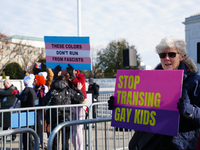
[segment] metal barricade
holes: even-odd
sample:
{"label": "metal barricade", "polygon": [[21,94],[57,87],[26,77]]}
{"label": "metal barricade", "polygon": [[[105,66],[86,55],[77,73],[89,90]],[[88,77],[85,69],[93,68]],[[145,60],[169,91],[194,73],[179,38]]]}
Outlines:
{"label": "metal barricade", "polygon": [[[60,124],[55,128],[54,129],[51,134],[48,141],[48,145],[47,149],[50,150],[52,150],[52,146],[53,140],[58,131],[67,126],[77,125],[84,124],[92,123],[105,122],[111,121],[111,118],[102,118],[98,119],[94,119],[80,120],[72,121],[64,122]],[[90,129],[88,132],[89,138],[90,140],[91,133]],[[91,142],[89,142],[89,150],[90,150],[91,144]]]}
{"label": "metal barricade", "polygon": [[[61,123],[65,122],[65,120],[59,123],[58,116],[58,108],[62,108],[64,112],[68,106],[70,110],[70,121],[74,120],[73,115],[76,111],[75,116],[77,121],[84,121],[82,120],[78,120],[78,108],[82,107],[87,108],[89,113],[88,118],[90,120],[83,120],[86,121],[90,121],[90,123],[84,123],[83,134],[83,143],[85,149],[90,149],[94,148],[95,150],[100,149],[98,150],[105,149],[114,149],[121,148],[126,149],[128,145],[128,142],[132,136],[134,132],[133,130],[129,130],[126,133],[125,129],[119,129],[111,126],[110,121],[103,122],[94,122],[98,120],[92,121],[93,117],[92,110],[94,106],[98,107],[96,111],[97,113],[97,119],[111,118],[112,111],[108,109],[108,104],[107,102],[110,96],[114,94],[114,92],[100,92],[99,98],[99,102],[92,103],[90,106],[83,104],[77,104],[63,105],[34,107],[22,108],[8,109],[4,109],[0,110],[1,122],[1,131],[3,131],[3,120],[4,113],[9,112],[11,116],[16,115],[13,117],[11,117],[11,122],[16,123],[11,125],[10,129],[24,127],[28,128],[30,125],[34,125],[34,129],[37,134],[41,134],[43,137],[39,137],[41,146],[39,147],[44,150],[44,135],[46,135],[44,124],[45,124],[45,111],[49,110],[50,116],[51,116],[53,108],[56,109],[57,120],[54,120],[58,126]],[[69,145],[70,149],[76,149],[76,142],[74,145],[72,142],[73,137],[72,134],[72,126],[70,126],[70,136]],[[38,112],[41,113],[41,122],[42,126],[38,127]],[[51,122],[49,129],[49,135],[53,129]],[[22,121],[25,115],[25,125]],[[50,117],[48,121],[52,122],[52,118]],[[85,109],[83,109],[81,113],[85,113]],[[73,127],[82,124],[74,124]],[[65,118],[65,113],[63,113],[63,118]],[[99,135],[101,135],[101,140],[99,139]],[[12,140],[11,142],[11,149],[12,147]],[[14,121],[18,119],[18,122]],[[89,134],[89,132],[92,133],[93,134]],[[22,113],[27,112],[24,114]],[[32,119],[29,118],[32,117]],[[40,133],[39,131],[40,128]]]}
{"label": "metal barricade", "polygon": [[[1,131],[5,130],[3,120],[4,122],[4,114],[9,113],[11,117],[10,120],[11,124],[10,129],[26,127],[28,128],[28,127],[32,126],[35,131],[38,135],[40,140],[40,144],[41,144],[40,148],[44,149],[45,148],[43,144],[44,144],[44,140],[45,128],[44,126],[45,122],[45,111],[48,110],[49,112],[49,122],[52,122],[52,121],[56,122],[56,126],[57,125],[60,123],[62,123],[58,120],[60,120],[59,116],[58,111],[59,108],[63,110],[63,112],[65,112],[65,109],[68,107],[70,110],[70,116],[67,116],[71,119],[69,120],[73,120],[73,116],[72,115],[74,107],[77,112],[79,110],[75,108],[83,107],[87,108],[87,105],[83,104],[71,104],[69,105],[60,105],[52,106],[30,107],[24,108],[6,109],[2,109],[0,110],[0,114],[1,120],[0,118],[1,124],[0,122],[1,128],[0,132]],[[52,120],[52,111],[53,109],[57,110],[56,113],[56,120]],[[38,112],[41,113],[41,122],[41,126],[37,126],[40,124],[38,121]],[[49,130],[49,134],[51,133],[52,129],[52,124],[50,123]],[[62,115],[61,117],[64,123],[65,121],[65,113],[63,113],[63,117]],[[10,146],[12,150],[12,140],[10,140]],[[19,141],[20,148],[22,148],[22,143]],[[83,112],[84,113],[85,113],[84,109]],[[2,143],[1,146],[3,145]]]}
{"label": "metal barricade", "polygon": [[6,141],[6,136],[13,134],[22,133],[26,133],[28,132],[32,134],[34,138],[34,150],[39,150],[39,140],[37,134],[33,129],[27,128],[18,128],[20,129],[5,130],[0,132],[0,137],[4,136],[3,144],[4,142],[3,150],[6,150],[6,144],[5,139]]}
{"label": "metal barricade", "polygon": [[[111,119],[111,117],[109,117],[107,118],[90,119],[84,120],[80,120],[64,122],[60,124],[55,128],[54,129],[51,134],[48,141],[48,150],[52,150],[52,145],[54,138],[59,132],[62,128],[69,126],[73,126],[83,124],[91,124],[95,123],[95,129],[89,128],[88,131],[88,140],[85,146],[85,150],[94,150],[92,149],[99,150],[111,150],[124,149],[128,149],[128,145],[129,141],[133,134],[133,131],[127,130],[129,131],[125,133],[125,132],[124,128],[122,131],[124,132],[118,131],[120,130],[117,131],[107,123],[110,123]],[[101,124],[104,124],[103,125],[101,130]],[[98,127],[99,122],[100,124]],[[62,148],[60,147],[59,147],[57,148]],[[77,149],[75,148],[74,148],[75,150]],[[93,139],[94,137],[94,141]]]}
{"label": "metal barricade", "polygon": [[[128,145],[130,140],[132,137],[134,133],[134,130],[126,129],[122,128],[112,127],[110,122],[107,122],[105,125],[105,131],[103,128],[101,132],[102,136],[104,131],[105,136],[109,137],[108,138],[107,141],[108,139],[107,145],[104,145],[104,143],[106,142],[102,142],[102,146],[101,150],[103,149],[110,149],[114,150],[119,149],[128,149]],[[98,114],[98,118],[108,118],[112,116],[112,111],[107,108],[108,107],[108,103],[106,102],[99,102],[97,103],[93,103],[93,104],[89,106],[89,119],[92,119],[93,117],[92,110],[95,105],[99,106],[98,107],[98,111],[102,113],[100,113]],[[97,127],[98,130],[96,133],[96,122],[95,124],[95,134],[94,141],[95,139],[94,149],[96,150],[101,148],[97,147],[100,145],[98,144],[96,144],[99,139],[97,133],[97,132],[101,133],[99,131],[99,127]],[[89,124],[89,130],[93,130],[92,127],[93,127],[92,124]],[[92,137],[89,142],[91,142],[93,141]],[[105,146],[105,148],[103,148],[103,146]]]}

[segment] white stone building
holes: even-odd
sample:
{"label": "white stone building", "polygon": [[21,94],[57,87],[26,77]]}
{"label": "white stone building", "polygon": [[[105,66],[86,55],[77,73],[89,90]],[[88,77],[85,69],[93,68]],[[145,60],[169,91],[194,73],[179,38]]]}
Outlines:
{"label": "white stone building", "polygon": [[12,62],[16,62],[20,64],[23,69],[26,70],[36,62],[37,62],[39,58],[45,58],[45,49],[44,40],[43,38],[26,36],[13,35],[15,36],[11,36],[4,38],[0,38],[0,73],[2,73],[2,68],[3,68],[8,64]]}
{"label": "white stone building", "polygon": [[189,17],[185,18],[185,22],[182,23],[185,25],[185,40],[187,44],[187,50],[188,52],[187,56],[188,56],[194,60],[194,61],[197,65],[200,71],[200,13],[193,15]]}

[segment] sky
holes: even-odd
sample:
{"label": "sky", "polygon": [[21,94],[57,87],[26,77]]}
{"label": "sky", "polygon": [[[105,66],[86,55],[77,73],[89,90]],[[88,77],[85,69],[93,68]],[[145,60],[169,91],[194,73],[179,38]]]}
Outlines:
{"label": "sky", "polygon": [[[80,10],[81,16],[79,36],[89,36],[91,49],[105,48],[111,41],[115,40],[126,39],[129,43],[129,45],[134,45],[143,63],[152,67],[152,69],[161,61],[155,51],[155,48],[162,38],[166,36],[175,36],[179,38],[185,39],[185,26],[183,23],[187,17],[200,13],[200,7],[199,0],[194,0],[190,1],[184,0],[175,0],[171,1],[157,0],[79,0],[81,9]],[[0,32],[9,36],[18,35],[39,37],[50,36],[78,36],[77,9],[78,0],[65,0],[61,1],[55,0],[36,0],[32,1],[22,0],[0,0],[1,7],[0,12]]]}

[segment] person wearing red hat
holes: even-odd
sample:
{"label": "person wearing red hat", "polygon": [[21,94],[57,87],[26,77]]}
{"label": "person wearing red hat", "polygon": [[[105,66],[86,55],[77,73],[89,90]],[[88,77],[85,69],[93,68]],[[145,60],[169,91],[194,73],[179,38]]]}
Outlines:
{"label": "person wearing red hat", "polygon": [[[35,75],[34,84],[35,87],[34,87],[36,94],[37,97],[35,105],[39,106],[43,106],[44,104],[43,99],[47,92],[49,91],[47,86],[45,85],[46,83],[45,77],[42,75]],[[48,141],[47,137],[43,136],[46,131],[46,109],[44,109],[44,124],[43,124],[42,119],[43,121],[42,115],[43,117],[42,110],[43,109],[38,109],[37,112],[37,134],[39,135],[41,147],[42,145],[42,148],[44,143],[44,147],[47,147],[47,141]],[[44,131],[41,129],[43,129],[43,125],[44,126]]]}
{"label": "person wearing red hat", "polygon": [[[85,76],[78,70],[74,70],[74,69],[69,63],[67,69],[66,67],[67,73],[67,80],[69,85],[72,89],[77,90],[77,84],[80,83],[81,83],[83,87],[82,86],[81,90],[83,93],[85,98],[82,104],[87,104],[87,96],[85,82]],[[78,125],[76,126],[77,128],[76,133],[74,132],[75,130],[75,125],[74,127],[73,125],[72,130],[74,137],[72,138],[72,142],[74,146],[77,142],[77,146],[78,150],[83,150],[83,140],[82,142],[83,136],[83,125]],[[83,107],[73,108],[73,119],[76,120],[81,120],[85,119],[85,114],[86,108]],[[76,139],[76,141],[75,143],[74,139]],[[78,118],[76,117],[78,116]],[[78,115],[77,114],[78,112]]]}

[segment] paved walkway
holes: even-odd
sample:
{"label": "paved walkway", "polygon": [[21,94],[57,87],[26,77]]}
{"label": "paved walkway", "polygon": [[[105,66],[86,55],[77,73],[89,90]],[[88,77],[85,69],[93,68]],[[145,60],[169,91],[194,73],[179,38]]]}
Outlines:
{"label": "paved walkway", "polygon": [[[93,150],[95,150],[96,145],[95,142],[95,137],[97,137],[97,139],[96,141],[98,146],[98,150],[104,150],[106,145],[108,150],[114,150],[115,148],[119,150],[122,149],[124,144],[125,149],[128,149],[128,145],[129,141],[132,136],[133,132],[128,131],[122,132],[124,131],[116,131],[112,129],[114,128],[110,126],[110,122],[108,123],[106,123],[106,127],[105,127],[105,123],[98,123],[97,133],[95,135],[95,128],[92,128],[91,145],[93,146]],[[6,150],[19,150],[19,134],[17,134],[17,137],[14,142],[13,140],[11,143],[10,136],[7,137],[6,144]],[[86,134],[87,135],[85,139],[84,140],[84,150],[85,148],[85,140],[88,140],[88,129],[87,131]],[[72,144],[69,140],[70,149],[74,149]],[[1,149],[3,149],[2,144],[2,140],[0,144]],[[107,137],[107,140],[105,140],[105,137]],[[88,146],[88,141],[87,142],[87,148]],[[42,150],[42,148],[39,149]],[[85,136],[85,131],[84,133]],[[12,144],[12,149],[11,147]],[[86,130],[82,130],[84,131]],[[106,131],[105,129],[106,128]]]}
{"label": "paved walkway", "polygon": [[[19,136],[18,134],[15,140],[16,141],[11,141],[10,138],[10,136],[7,136],[6,143],[6,150],[11,150],[9,149],[14,150],[19,150]],[[0,146],[2,150],[3,150],[3,141],[1,137],[0,143],[1,141]]]}

